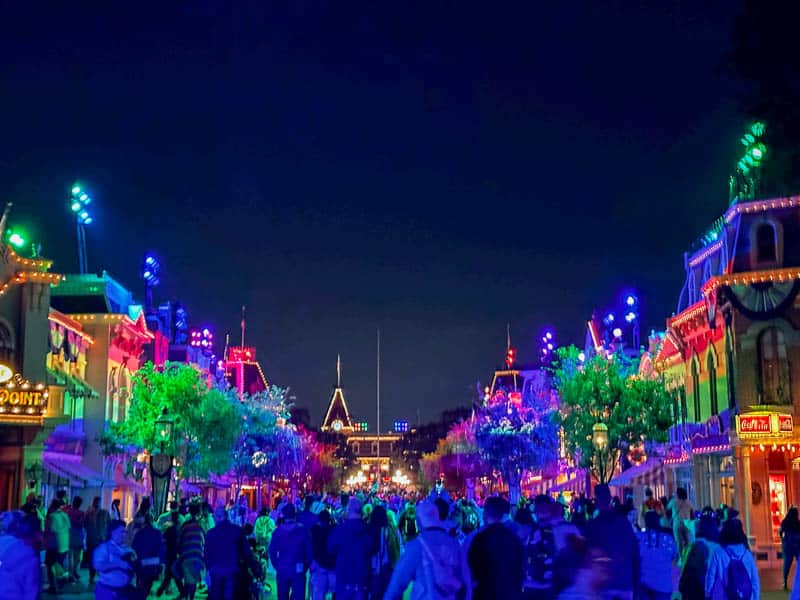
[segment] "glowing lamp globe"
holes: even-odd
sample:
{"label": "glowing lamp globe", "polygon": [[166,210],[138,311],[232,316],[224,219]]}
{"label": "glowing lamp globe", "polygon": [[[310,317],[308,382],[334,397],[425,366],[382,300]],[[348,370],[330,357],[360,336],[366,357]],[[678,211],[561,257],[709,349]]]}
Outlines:
{"label": "glowing lamp globe", "polygon": [[622,336],[622,329],[618,327],[613,329],[612,333],[614,337],[615,338],[621,338]]}

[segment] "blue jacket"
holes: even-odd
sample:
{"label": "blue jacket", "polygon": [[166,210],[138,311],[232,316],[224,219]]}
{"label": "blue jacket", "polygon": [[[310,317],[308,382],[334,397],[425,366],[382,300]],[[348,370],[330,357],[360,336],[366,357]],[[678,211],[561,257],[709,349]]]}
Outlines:
{"label": "blue jacket", "polygon": [[299,564],[304,571],[308,569],[312,558],[311,537],[308,529],[295,521],[288,521],[281,524],[274,532],[269,546],[269,557],[276,570],[279,574],[296,574]]}
{"label": "blue jacket", "polygon": [[377,550],[377,539],[368,525],[362,519],[346,519],[335,527],[328,540],[328,550],[336,558],[336,580],[337,584],[364,586],[368,584],[371,572],[371,559]]}

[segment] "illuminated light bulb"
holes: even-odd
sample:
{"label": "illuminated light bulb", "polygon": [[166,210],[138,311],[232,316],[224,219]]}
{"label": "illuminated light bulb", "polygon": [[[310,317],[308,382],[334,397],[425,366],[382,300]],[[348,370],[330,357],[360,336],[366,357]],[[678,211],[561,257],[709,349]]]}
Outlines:
{"label": "illuminated light bulb", "polygon": [[554,335],[550,332],[547,332],[546,336],[547,340],[552,340],[553,336]]}
{"label": "illuminated light bulb", "polygon": [[616,327],[612,332],[612,333],[615,338],[619,338],[622,337],[622,332],[621,328]]}
{"label": "illuminated light bulb", "polygon": [[87,225],[91,224],[93,222],[93,218],[92,217],[88,217],[84,219],[83,223]]}
{"label": "illuminated light bulb", "polygon": [[79,185],[78,187],[77,185],[73,187],[71,191],[73,195],[77,195],[81,193],[81,189]]}
{"label": "illuminated light bulb", "polygon": [[88,195],[85,193],[81,193],[79,196],[79,200],[85,203],[88,198]]}
{"label": "illuminated light bulb", "polygon": [[77,213],[80,209],[81,208],[81,204],[78,202],[73,202],[71,206],[71,209],[72,211]]}
{"label": "illuminated light bulb", "polygon": [[765,449],[765,447],[763,443],[761,444],[759,444],[759,449],[762,451],[766,450]]}
{"label": "illuminated light bulb", "polygon": [[81,219],[85,219],[89,217],[89,213],[88,212],[84,210],[79,213],[79,216]]}

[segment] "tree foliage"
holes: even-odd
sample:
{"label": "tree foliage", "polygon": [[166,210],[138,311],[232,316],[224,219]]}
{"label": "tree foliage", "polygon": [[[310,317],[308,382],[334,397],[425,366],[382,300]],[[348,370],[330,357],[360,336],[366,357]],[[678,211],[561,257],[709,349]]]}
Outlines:
{"label": "tree foliage", "polygon": [[512,502],[516,501],[515,495],[519,493],[520,482],[524,471],[540,471],[553,464],[558,459],[558,430],[553,418],[556,407],[548,379],[544,372],[540,372],[533,384],[517,397],[511,390],[498,390],[477,413],[474,420],[475,440],[481,456],[491,467],[500,473],[509,487]]}
{"label": "tree foliage", "polygon": [[181,363],[166,363],[163,369],[158,369],[149,361],[133,375],[127,413],[123,421],[111,424],[103,443],[106,452],[113,452],[121,446],[130,446],[151,451],[157,450],[155,424],[165,407],[173,421],[173,452],[179,460],[180,468],[179,475],[185,477],[205,477],[212,473],[224,473],[231,464],[230,450],[236,440],[239,429],[239,413],[238,400],[234,394],[209,386],[203,375],[191,366]]}
{"label": "tree foliage", "polygon": [[[560,400],[560,409],[555,418],[563,429],[566,449],[581,466],[591,469],[601,483],[606,483],[612,476],[622,454],[640,445],[650,449],[654,443],[666,442],[671,421],[672,398],[660,380],[637,378],[634,371],[621,366],[619,361],[598,355],[581,365],[578,360],[578,349],[573,346],[558,350],[558,363],[554,377]],[[608,427],[608,450],[601,455],[595,448],[592,439],[593,428],[599,422]]]}

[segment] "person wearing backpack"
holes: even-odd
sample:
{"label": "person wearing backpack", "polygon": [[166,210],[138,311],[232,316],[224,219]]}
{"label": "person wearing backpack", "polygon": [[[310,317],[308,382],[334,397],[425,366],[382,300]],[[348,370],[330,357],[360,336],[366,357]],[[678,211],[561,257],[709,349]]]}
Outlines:
{"label": "person wearing backpack", "polygon": [[416,513],[420,528],[420,534],[407,544],[405,550],[398,560],[383,599],[388,600],[401,600],[409,584],[413,582],[409,600],[463,600],[469,597],[469,574],[461,556],[461,550],[458,541],[447,532],[446,524],[439,519],[439,511],[434,502],[425,501],[418,504]]}
{"label": "person wearing backpack", "polygon": [[716,524],[712,516],[705,514],[699,519],[696,525],[696,534],[695,539],[685,553],[679,581],[679,590],[683,598],[710,598],[717,600],[724,598],[723,591],[725,562],[722,558],[724,552],[718,543],[718,532]]}
{"label": "person wearing backpack", "polygon": [[758,600],[760,596],[760,581],[755,559],[749,549],[747,539],[741,521],[737,519],[730,519],[724,524],[720,535],[721,546],[724,551],[722,558],[727,562],[724,566],[724,588],[726,600]]}
{"label": "person wearing backpack", "polygon": [[537,522],[524,544],[525,574],[523,593],[524,600],[539,600],[553,597],[553,585],[554,567],[557,556],[566,548],[570,536],[580,536],[579,531],[575,525],[565,520],[562,506],[547,495],[539,495],[534,500],[534,511]]}

